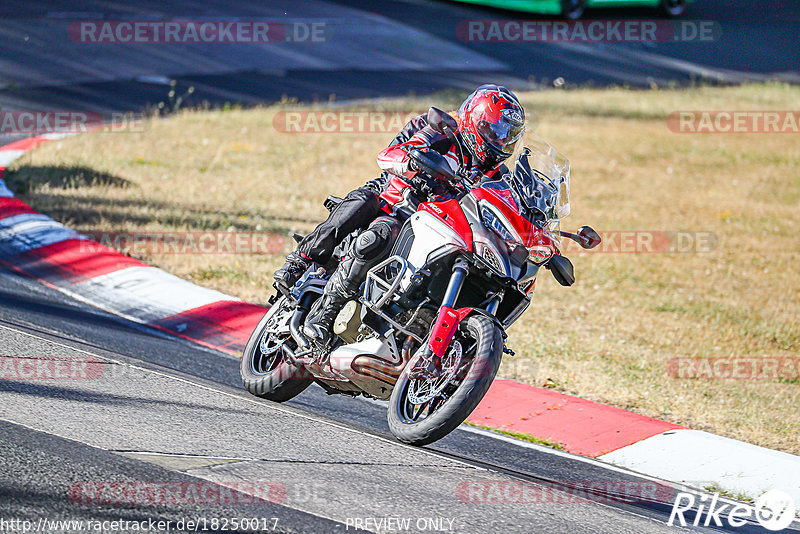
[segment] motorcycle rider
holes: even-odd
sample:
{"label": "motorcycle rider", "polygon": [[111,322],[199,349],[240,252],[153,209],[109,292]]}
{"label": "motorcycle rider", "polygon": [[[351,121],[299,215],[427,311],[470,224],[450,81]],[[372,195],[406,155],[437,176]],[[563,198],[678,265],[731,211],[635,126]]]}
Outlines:
{"label": "motorcycle rider", "polygon": [[472,176],[475,169],[487,179],[496,178],[508,172],[503,162],[511,156],[524,130],[524,111],[516,96],[504,86],[481,85],[463,102],[458,111],[458,128],[456,132],[461,148],[428,125],[425,114],[410,121],[387,148],[378,155],[377,161],[383,172],[380,177],[349,193],[321,224],[300,242],[296,250],[288,255],[286,263],[275,274],[275,287],[286,294],[313,262],[323,265],[329,262],[336,246],[350,233],[362,229],[326,285],[321,301],[308,316],[302,331],[317,346],[327,347],[332,337],[332,325],[343,305],[355,296],[369,269],[385,258],[403,222],[396,215],[415,211],[418,203],[453,198],[466,189],[463,183],[451,184],[443,177],[431,177],[418,170],[409,155],[411,150],[434,151],[443,156],[453,170],[463,177]]}

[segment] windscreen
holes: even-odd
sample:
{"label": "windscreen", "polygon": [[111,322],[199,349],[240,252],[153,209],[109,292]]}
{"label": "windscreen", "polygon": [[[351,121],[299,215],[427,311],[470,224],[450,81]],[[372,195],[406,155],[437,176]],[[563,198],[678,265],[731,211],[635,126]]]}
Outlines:
{"label": "windscreen", "polygon": [[556,223],[570,214],[569,192],[570,188],[570,167],[569,160],[543,139],[535,136],[527,143],[527,147],[518,158],[513,173],[512,180],[514,192],[518,195],[521,205],[530,210],[538,220],[532,221],[541,226]]}

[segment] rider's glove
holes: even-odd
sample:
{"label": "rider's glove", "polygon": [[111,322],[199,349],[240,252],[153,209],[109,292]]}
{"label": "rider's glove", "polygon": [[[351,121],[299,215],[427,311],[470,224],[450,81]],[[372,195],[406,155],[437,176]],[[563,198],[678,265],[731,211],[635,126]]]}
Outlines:
{"label": "rider's glove", "polygon": [[[421,176],[425,178],[432,178],[438,182],[444,184],[448,184],[452,183],[449,178],[443,175],[435,174],[437,175],[430,175],[424,171],[421,170],[418,165],[416,160],[412,157],[409,157],[407,165],[408,170],[417,173],[417,176]],[[418,149],[415,151],[427,154],[433,152],[432,150],[428,149]]]}

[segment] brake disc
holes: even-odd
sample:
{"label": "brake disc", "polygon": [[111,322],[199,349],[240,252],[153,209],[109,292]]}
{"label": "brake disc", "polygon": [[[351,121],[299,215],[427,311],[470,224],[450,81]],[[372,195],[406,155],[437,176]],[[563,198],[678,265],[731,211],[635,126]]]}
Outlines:
{"label": "brake disc", "polygon": [[460,341],[453,341],[446,354],[442,357],[441,366],[441,374],[437,377],[426,379],[418,379],[412,380],[409,386],[407,395],[408,399],[412,404],[419,405],[427,402],[440,395],[441,393],[457,374],[460,367],[463,353],[462,347]]}

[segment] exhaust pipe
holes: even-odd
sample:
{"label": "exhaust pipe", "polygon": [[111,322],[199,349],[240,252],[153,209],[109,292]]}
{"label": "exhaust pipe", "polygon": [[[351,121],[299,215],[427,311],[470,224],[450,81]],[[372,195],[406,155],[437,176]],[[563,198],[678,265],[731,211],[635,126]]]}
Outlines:
{"label": "exhaust pipe", "polygon": [[310,350],[311,344],[302,332],[300,328],[300,324],[307,310],[303,306],[299,305],[289,322],[289,329],[292,337],[302,351]]}

